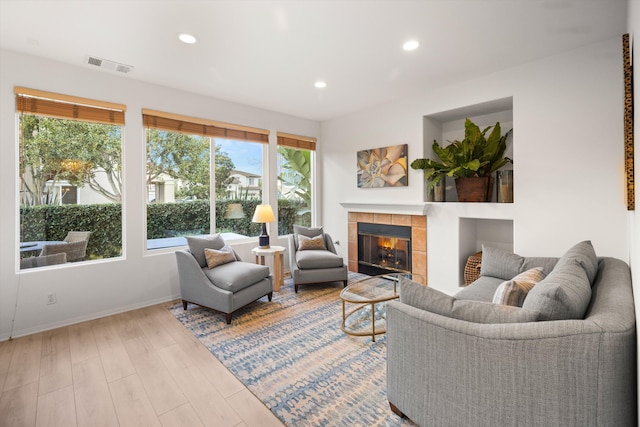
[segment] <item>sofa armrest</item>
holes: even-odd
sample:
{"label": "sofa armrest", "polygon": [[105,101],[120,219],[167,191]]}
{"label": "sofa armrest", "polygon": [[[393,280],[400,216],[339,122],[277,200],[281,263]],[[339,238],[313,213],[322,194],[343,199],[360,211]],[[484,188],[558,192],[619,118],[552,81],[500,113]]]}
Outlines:
{"label": "sofa armrest", "polygon": [[293,275],[294,271],[298,271],[299,270],[299,266],[297,265],[296,256],[295,238],[293,234],[289,234],[287,237],[288,241],[288,250],[289,260],[290,266],[289,266],[291,274]]}
{"label": "sofa armrest", "polygon": [[[478,324],[441,316],[395,301],[387,302],[387,395],[390,402],[419,425],[482,425],[557,426],[628,425],[630,419],[635,420],[635,382],[628,381],[628,364],[619,367],[602,365],[601,348],[605,333],[599,325],[588,320],[570,320],[508,324]],[[608,388],[603,382],[617,385]],[[629,354],[622,344],[621,351]],[[623,336],[620,342],[629,342]]]}

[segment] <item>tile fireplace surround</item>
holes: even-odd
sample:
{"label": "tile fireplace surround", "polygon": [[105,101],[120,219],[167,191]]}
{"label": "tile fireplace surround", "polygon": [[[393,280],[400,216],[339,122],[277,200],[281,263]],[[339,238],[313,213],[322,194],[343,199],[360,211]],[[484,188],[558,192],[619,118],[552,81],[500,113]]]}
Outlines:
{"label": "tile fireplace surround", "polygon": [[411,226],[412,253],[412,274],[414,281],[427,285],[426,222],[426,216],[422,215],[378,213],[362,212],[348,212],[348,263],[349,271],[358,271],[358,228],[357,226],[359,222],[394,225]]}

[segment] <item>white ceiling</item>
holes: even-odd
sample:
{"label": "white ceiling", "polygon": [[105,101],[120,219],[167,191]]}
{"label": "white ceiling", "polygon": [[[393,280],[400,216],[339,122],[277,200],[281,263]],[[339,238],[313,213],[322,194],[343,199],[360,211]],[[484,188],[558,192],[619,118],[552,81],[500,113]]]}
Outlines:
{"label": "white ceiling", "polygon": [[[471,78],[624,34],[626,27],[627,0],[477,0],[367,1],[363,0],[283,1],[100,0],[0,0],[0,47],[85,67],[85,57],[89,55],[133,66],[134,70],[123,77],[160,84],[222,99],[316,120],[325,120],[454,82]],[[176,39],[179,32],[193,33],[200,42],[187,46]],[[422,44],[415,52],[405,52],[400,47],[408,38],[416,38]],[[328,88],[316,90],[312,84],[319,79],[326,80]],[[97,72],[117,73],[96,68]]]}

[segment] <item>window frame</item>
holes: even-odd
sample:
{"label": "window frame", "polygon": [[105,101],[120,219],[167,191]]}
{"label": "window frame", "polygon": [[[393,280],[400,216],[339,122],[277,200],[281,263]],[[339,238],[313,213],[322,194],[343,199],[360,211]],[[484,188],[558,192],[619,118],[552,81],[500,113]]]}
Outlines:
{"label": "window frame", "polygon": [[[16,142],[18,146],[18,155],[16,159],[18,166],[17,184],[18,196],[15,202],[15,207],[18,211],[16,227],[16,268],[19,273],[23,273],[30,268],[21,268],[20,261],[22,254],[20,243],[24,236],[22,232],[23,225],[22,208],[20,166],[23,159],[21,152],[21,144],[23,144],[23,116],[30,115],[37,117],[115,126],[119,127],[120,156],[119,163],[121,180],[125,175],[124,168],[125,114],[127,107],[123,104],[28,88],[19,86],[14,86],[16,122]],[[112,260],[122,259],[125,255],[125,220],[124,216],[125,206],[124,195],[125,185],[123,181],[119,193],[120,217],[120,254],[94,260],[82,259],[73,264],[83,264],[90,261],[107,262]],[[60,199],[59,206],[64,206],[62,188],[70,185],[68,181],[62,180],[50,186],[60,188]],[[80,194],[76,193],[76,201],[73,205],[88,205],[80,202]],[[39,270],[43,268],[60,267],[58,264],[37,266]],[[67,261],[63,266],[69,266]],[[76,192],[79,187],[75,186]]]}

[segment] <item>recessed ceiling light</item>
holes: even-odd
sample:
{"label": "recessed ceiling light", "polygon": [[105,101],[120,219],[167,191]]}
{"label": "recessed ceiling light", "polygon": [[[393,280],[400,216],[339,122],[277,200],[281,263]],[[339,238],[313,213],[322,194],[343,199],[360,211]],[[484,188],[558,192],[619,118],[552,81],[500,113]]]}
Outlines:
{"label": "recessed ceiling light", "polygon": [[407,51],[411,51],[416,49],[418,48],[420,44],[418,41],[414,40],[409,40],[403,44],[403,50]]}
{"label": "recessed ceiling light", "polygon": [[197,42],[197,41],[196,37],[190,34],[186,33],[179,33],[178,36],[179,40],[187,44],[193,44]]}
{"label": "recessed ceiling light", "polygon": [[319,81],[315,82],[314,86],[319,89],[322,89],[327,87],[327,83],[323,81]]}

